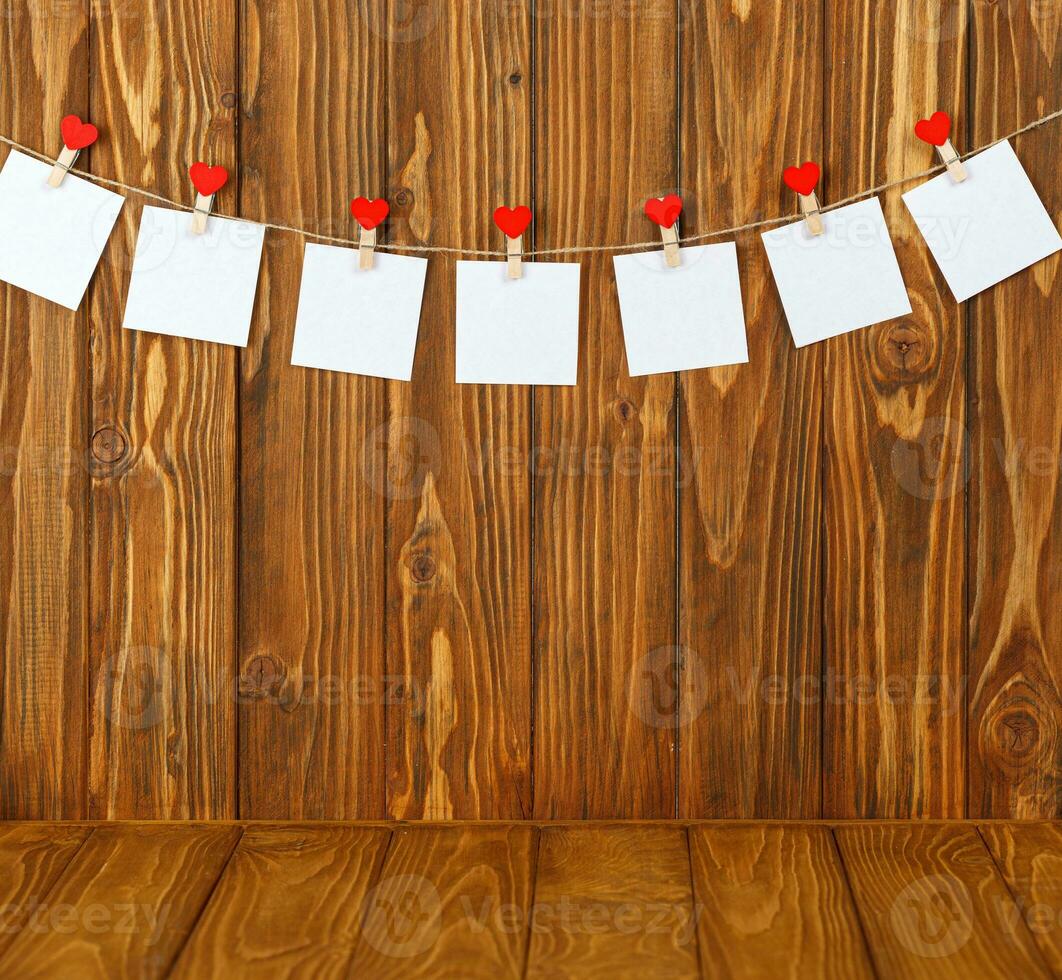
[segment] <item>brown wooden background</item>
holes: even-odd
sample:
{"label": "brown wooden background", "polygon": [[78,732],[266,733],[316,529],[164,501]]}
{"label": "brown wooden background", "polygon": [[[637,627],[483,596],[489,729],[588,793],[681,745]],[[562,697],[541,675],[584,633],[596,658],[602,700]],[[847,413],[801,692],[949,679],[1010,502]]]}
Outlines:
{"label": "brown wooden background", "polygon": [[[73,315],[7,287],[0,288],[0,693],[0,813],[5,817],[347,818],[1059,816],[1062,809],[1062,486],[1058,256],[957,309],[894,190],[882,200],[914,306],[913,316],[795,351],[756,234],[739,239],[751,361],[747,366],[633,380],[627,376],[609,255],[585,259],[579,384],[575,389],[455,386],[453,379],[453,262],[431,261],[413,384],[391,383],[289,366],[303,240],[270,232],[247,350],[120,330],[130,253],[143,200],[131,196],[82,309]],[[51,153],[66,111],[94,119],[104,135],[80,163],[92,171],[191,202],[187,163],[203,157],[238,174],[218,200],[220,211],[351,235],[348,200],[358,192],[391,198],[390,241],[499,248],[489,213],[500,202],[533,204],[537,247],[639,241],[653,233],[639,209],[646,196],[681,192],[686,234],[795,210],[779,172],[806,157],[823,162],[827,202],[932,165],[911,125],[938,107],[954,113],[959,148],[978,146],[1062,105],[1062,4],[1055,0],[483,0],[6,0],[0,7],[0,132]],[[1053,214],[1062,210],[1057,124],[1018,139],[1016,148]]]}

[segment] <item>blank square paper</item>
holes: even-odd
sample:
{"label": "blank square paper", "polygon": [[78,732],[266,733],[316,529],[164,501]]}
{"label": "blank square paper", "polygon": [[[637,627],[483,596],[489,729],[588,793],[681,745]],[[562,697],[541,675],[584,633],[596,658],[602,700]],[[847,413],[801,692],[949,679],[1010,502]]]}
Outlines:
{"label": "blank square paper", "polygon": [[291,364],[295,365],[405,381],[411,378],[421,310],[427,259],[376,252],[373,270],[360,270],[357,249],[315,244],[306,245]]}
{"label": "blank square paper", "polygon": [[577,384],[580,265],[576,263],[522,262],[523,278],[513,280],[507,279],[507,262],[458,261],[457,270],[456,381],[464,383],[558,385]]}
{"label": "blank square paper", "polygon": [[204,234],[193,233],[191,213],[148,206],[143,210],[123,324],[124,328],[246,347],[248,340],[265,230],[261,225],[211,215]]}
{"label": "blank square paper", "polygon": [[0,279],[72,310],[79,306],[124,202],[124,198],[68,173],[59,188],[47,184],[53,166],[12,150],[0,174]]}
{"label": "blank square paper", "polygon": [[761,234],[796,348],[911,313],[911,307],[878,199],[874,198],[822,214],[826,234],[811,236],[804,220]]}
{"label": "blank square paper", "polygon": [[1009,142],[1002,142],[962,162],[968,175],[966,180],[956,184],[947,172],[901,195],[957,301],[965,300],[1062,249],[1062,239]]}
{"label": "blank square paper", "polygon": [[631,377],[748,362],[748,353],[735,243],[734,242],[680,249],[681,264],[677,269],[666,266],[663,251],[614,256],[614,263],[629,372]]}

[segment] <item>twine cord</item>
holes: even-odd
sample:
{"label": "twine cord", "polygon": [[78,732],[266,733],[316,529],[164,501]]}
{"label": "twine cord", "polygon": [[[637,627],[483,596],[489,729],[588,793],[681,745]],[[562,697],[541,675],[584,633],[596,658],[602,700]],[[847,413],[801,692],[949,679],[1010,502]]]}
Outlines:
{"label": "twine cord", "polygon": [[[573,246],[531,250],[522,253],[523,257],[550,256],[606,252],[636,251],[662,247],[662,242],[658,240],[614,246]],[[70,168],[68,172],[95,183],[131,193],[183,211],[192,212],[194,208],[184,203],[126,183],[97,176],[76,168]],[[425,254],[445,254],[486,257],[507,257],[507,250],[477,250],[446,246],[388,244],[378,244],[376,250]],[[820,208],[823,214],[894,188],[945,171],[944,165],[940,164],[921,172],[881,184]],[[690,244],[793,221],[796,216],[791,214],[678,238],[679,244]],[[252,222],[270,230],[294,233],[314,240],[349,246],[358,246],[358,239],[326,235],[293,225],[268,222]],[[1031,122],[1008,134],[970,151],[967,157],[1046,125],[1062,116],[1062,108]],[[46,163],[54,163],[53,158],[0,134],[0,142]],[[239,218],[220,212],[213,212],[222,217]]]}

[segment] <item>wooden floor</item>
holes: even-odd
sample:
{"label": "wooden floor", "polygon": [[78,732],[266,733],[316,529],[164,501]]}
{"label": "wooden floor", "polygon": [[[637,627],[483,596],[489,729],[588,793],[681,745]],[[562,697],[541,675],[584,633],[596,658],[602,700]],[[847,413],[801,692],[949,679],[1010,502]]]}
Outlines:
{"label": "wooden floor", "polygon": [[639,823],[524,824],[9,823],[0,827],[0,975],[26,977],[421,977],[442,978],[567,977],[962,977],[1028,978],[1062,976],[1062,825],[1041,823]]}

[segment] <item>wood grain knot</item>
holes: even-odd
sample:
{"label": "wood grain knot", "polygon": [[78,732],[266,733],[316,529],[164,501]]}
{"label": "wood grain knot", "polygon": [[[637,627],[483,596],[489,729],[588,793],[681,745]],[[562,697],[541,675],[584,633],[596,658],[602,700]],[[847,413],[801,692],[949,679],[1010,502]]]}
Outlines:
{"label": "wood grain knot", "polygon": [[91,452],[94,459],[99,462],[107,464],[114,464],[121,460],[127,451],[127,442],[123,434],[113,427],[104,427],[97,430],[93,435],[91,441]]}
{"label": "wood grain knot", "polygon": [[239,687],[242,696],[253,698],[276,697],[279,691],[284,675],[283,668],[271,657],[267,655],[257,655],[251,659],[241,677]]}
{"label": "wood grain knot", "polygon": [[899,375],[906,379],[925,372],[932,362],[934,344],[924,331],[909,320],[887,326],[878,335],[877,359],[885,375],[891,377]]}
{"label": "wood grain knot", "polygon": [[637,408],[630,400],[621,398],[616,401],[614,405],[614,414],[617,419],[622,422],[627,422],[634,418],[637,414]]}
{"label": "wood grain knot", "polygon": [[509,77],[509,83],[513,86],[517,86],[521,83],[522,79],[522,75],[518,72],[513,72]]}
{"label": "wood grain knot", "polygon": [[393,200],[396,205],[400,207],[407,207],[411,205],[414,199],[411,191],[407,188],[400,188],[395,194]]}
{"label": "wood grain knot", "polygon": [[226,108],[234,108],[237,103],[237,97],[235,93],[231,92],[226,92],[221,97],[221,104]]}
{"label": "wood grain knot", "polygon": [[436,575],[436,563],[430,554],[424,553],[417,553],[412,558],[410,564],[410,569],[412,577],[416,582],[425,583],[431,580]]}
{"label": "wood grain knot", "polygon": [[995,733],[998,750],[1014,764],[1022,762],[1035,753],[1037,747],[1040,742],[1040,724],[1034,713],[1024,709],[1016,708],[1007,711],[996,720]]}

